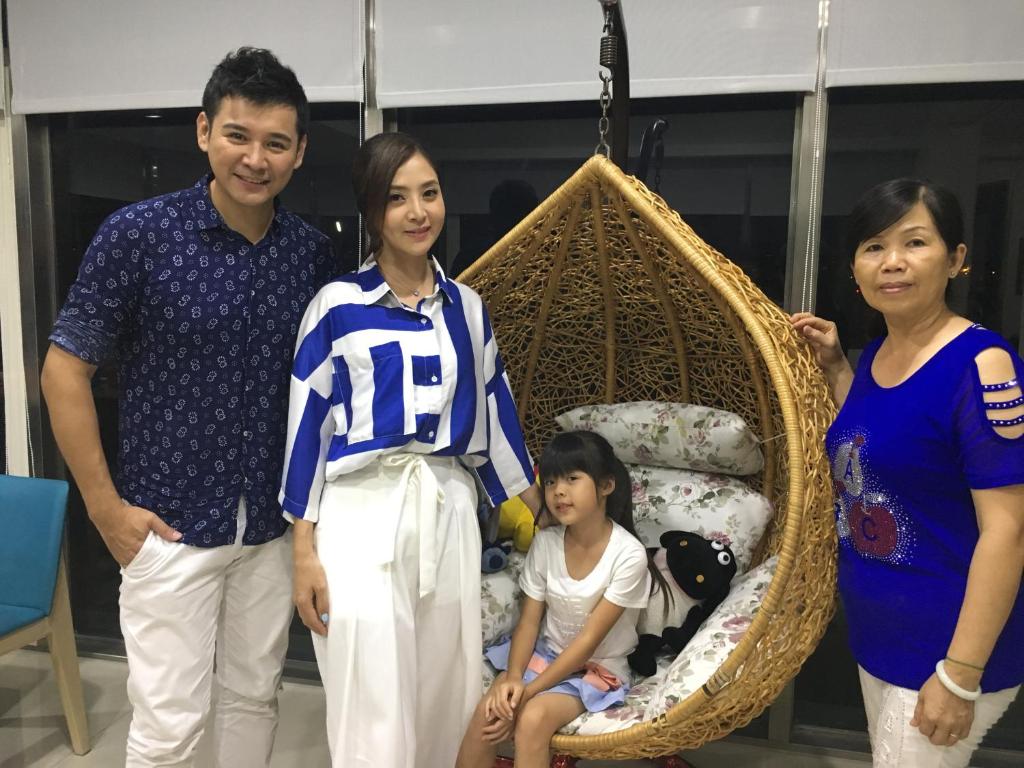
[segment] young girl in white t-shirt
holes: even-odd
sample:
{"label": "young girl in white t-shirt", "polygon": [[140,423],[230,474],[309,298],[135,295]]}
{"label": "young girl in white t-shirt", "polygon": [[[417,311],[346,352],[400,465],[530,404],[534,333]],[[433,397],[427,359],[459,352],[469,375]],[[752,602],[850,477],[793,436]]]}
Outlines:
{"label": "young girl in white t-shirt", "polygon": [[520,619],[510,640],[485,651],[494,667],[502,670],[475,710],[460,748],[457,768],[492,768],[499,744],[514,737],[516,768],[547,767],[550,761],[549,744],[553,733],[585,711],[600,711],[623,702],[628,686],[629,670],[626,658],[637,646],[636,625],[639,611],[646,606],[652,587],[652,575],[664,589],[664,583],[635,532],[632,517],[631,482],[627,471],[606,440],[593,432],[579,431],[557,435],[542,454],[539,467],[545,507],[559,524],[539,531],[533,539],[520,581],[524,594]]}

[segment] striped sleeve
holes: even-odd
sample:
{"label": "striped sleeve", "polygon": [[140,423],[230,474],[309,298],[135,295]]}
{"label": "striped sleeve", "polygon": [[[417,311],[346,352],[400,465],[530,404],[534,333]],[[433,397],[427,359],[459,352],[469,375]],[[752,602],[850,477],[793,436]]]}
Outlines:
{"label": "striped sleeve", "polygon": [[307,309],[299,332],[290,385],[287,439],[281,492],[279,498],[285,518],[292,522],[297,518],[314,522],[318,521],[320,499],[325,479],[325,467],[328,448],[333,437],[346,431],[347,425],[337,424],[336,417],[343,409],[331,407],[339,404],[339,394],[334,384],[331,350],[333,339],[331,306],[327,296],[330,284],[317,294]]}
{"label": "striped sleeve", "polygon": [[476,470],[494,507],[527,489],[534,481],[532,461],[525,443],[509,381],[492,330],[487,312],[484,307],[482,318],[484,325],[484,344],[482,366],[485,384],[488,445],[487,454],[483,463]]}

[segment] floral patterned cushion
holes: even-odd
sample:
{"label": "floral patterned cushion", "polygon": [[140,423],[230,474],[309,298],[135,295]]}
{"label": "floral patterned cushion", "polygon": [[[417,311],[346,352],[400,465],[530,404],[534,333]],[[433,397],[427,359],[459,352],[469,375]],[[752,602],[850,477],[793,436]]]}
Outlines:
{"label": "floral patterned cushion", "polygon": [[738,475],[754,474],[762,469],[764,462],[758,439],[739,416],[730,412],[691,404],[643,401],[608,405],[600,404],[583,406],[560,415],[555,421],[565,430],[582,429],[597,432],[607,439],[624,462]]}
{"label": "floral patterned cushion", "polygon": [[508,564],[503,570],[488,574],[482,574],[481,585],[482,633],[483,647],[487,647],[510,635],[519,617],[519,606],[522,594],[519,585],[519,577],[525,561],[525,554],[514,552],[509,557]]}
{"label": "floral patterned cushion", "polygon": [[659,657],[657,674],[631,687],[623,706],[596,713],[584,713],[561,729],[563,734],[598,735],[623,729],[658,716],[696,691],[708,680],[739,642],[759,609],[775,571],[778,559],[773,557],[734,582],[730,594],[698,631],[676,659]]}
{"label": "floral patterned cushion", "polygon": [[773,556],[733,582],[729,595],[702,626],[683,650],[669,666],[648,703],[645,713],[645,719],[652,719],[686,698],[707,682],[741,640],[763,602],[777,567],[778,558]]}
{"label": "floral patterned cushion", "polygon": [[738,574],[748,569],[754,551],[772,516],[772,505],[765,497],[753,490],[741,480],[725,475],[659,467],[634,465],[629,467],[633,485],[634,521],[641,540],[649,547],[657,547],[662,533],[669,530],[685,530],[699,533],[704,537],[724,541],[732,550],[737,560]]}

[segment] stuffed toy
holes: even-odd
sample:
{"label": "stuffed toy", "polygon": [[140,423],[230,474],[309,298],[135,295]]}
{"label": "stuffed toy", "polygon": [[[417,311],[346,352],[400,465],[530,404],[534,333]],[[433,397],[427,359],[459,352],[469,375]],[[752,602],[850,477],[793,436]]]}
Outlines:
{"label": "stuffed toy", "polygon": [[665,578],[671,594],[671,600],[666,607],[666,596],[661,588],[652,595],[648,606],[641,614],[638,624],[638,647],[628,658],[629,667],[646,678],[656,672],[656,654],[667,645],[676,656],[694,635],[704,620],[714,612],[728,594],[730,583],[737,570],[735,558],[730,548],[722,542],[707,539],[696,533],[680,531],[667,531],[660,537],[661,549],[654,550],[654,562]]}
{"label": "stuffed toy", "polygon": [[511,542],[501,541],[498,535],[498,525],[499,515],[497,510],[491,506],[485,494],[480,494],[478,505],[478,515],[481,527],[482,549],[481,572],[486,573],[494,573],[503,569],[508,564],[508,557],[512,549]]}
{"label": "stuffed toy", "polygon": [[500,514],[497,535],[497,540],[512,539],[515,549],[524,553],[528,550],[535,531],[535,523],[533,514],[523,501],[518,496],[509,499],[500,505]]}

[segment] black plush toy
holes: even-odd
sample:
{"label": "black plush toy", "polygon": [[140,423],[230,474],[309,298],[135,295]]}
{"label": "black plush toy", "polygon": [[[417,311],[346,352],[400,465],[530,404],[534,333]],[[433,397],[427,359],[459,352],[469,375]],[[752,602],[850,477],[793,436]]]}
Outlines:
{"label": "black plush toy", "polygon": [[629,665],[637,673],[646,677],[656,672],[655,654],[667,645],[676,656],[695,634],[703,621],[714,612],[728,594],[730,583],[737,570],[735,558],[727,545],[692,532],[667,531],[660,538],[662,549],[654,550],[654,559],[670,588],[672,600],[666,613],[664,590],[657,590],[651,597],[649,605],[641,615],[638,625],[639,642],[637,648],[628,658]]}

